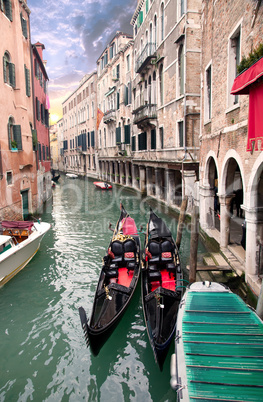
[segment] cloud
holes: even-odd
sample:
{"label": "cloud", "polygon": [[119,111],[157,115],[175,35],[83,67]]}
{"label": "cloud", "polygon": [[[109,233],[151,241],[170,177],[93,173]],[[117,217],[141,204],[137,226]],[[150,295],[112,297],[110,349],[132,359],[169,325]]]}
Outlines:
{"label": "cloud", "polygon": [[[65,93],[68,97],[68,86],[76,88],[84,75],[93,71],[96,69],[96,62],[98,58],[118,30],[127,33],[132,33],[132,28],[130,24],[131,17],[135,10],[137,4],[137,0],[87,0],[28,0],[27,2],[31,12],[30,16],[32,43],[39,41],[45,45],[44,57],[47,61],[47,70],[50,80],[50,98],[56,99],[57,95],[61,100],[63,89],[63,85],[65,85]],[[60,92],[56,94],[56,87],[61,86]]]}

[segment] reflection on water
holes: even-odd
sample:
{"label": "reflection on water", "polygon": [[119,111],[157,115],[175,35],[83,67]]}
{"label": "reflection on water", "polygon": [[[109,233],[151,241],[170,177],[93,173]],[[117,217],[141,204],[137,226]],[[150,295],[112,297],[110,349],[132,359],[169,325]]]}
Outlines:
{"label": "reflection on water", "polygon": [[[109,339],[102,348],[98,356],[94,357],[86,347],[78,314],[78,307],[82,305],[90,313],[103,257],[112,233],[108,229],[110,221],[114,226],[119,216],[119,204],[121,200],[126,209],[136,221],[138,229],[141,224],[146,227],[150,203],[166,221],[175,235],[176,227],[176,218],[165,214],[165,209],[157,206],[152,200],[142,199],[139,194],[122,188],[114,187],[112,191],[102,191],[94,187],[91,180],[71,180],[62,177],[53,194],[53,203],[49,205],[42,219],[52,223],[52,228],[44,238],[39,251],[29,265],[12,280],[0,289],[0,341],[1,356],[0,401],[27,401],[34,400],[57,401],[146,401],[175,401],[175,395],[169,384],[170,377],[169,368],[171,349],[161,373],[155,363],[144,325],[140,295],[140,286],[138,286],[131,303],[121,321]],[[186,232],[181,246],[183,263],[189,257],[189,236]]]}

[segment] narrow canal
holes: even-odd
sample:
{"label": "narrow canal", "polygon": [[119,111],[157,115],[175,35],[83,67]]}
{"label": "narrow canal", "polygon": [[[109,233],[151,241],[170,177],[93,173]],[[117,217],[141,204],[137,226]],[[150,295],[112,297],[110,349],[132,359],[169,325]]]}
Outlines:
{"label": "narrow canal", "polygon": [[[120,200],[140,228],[142,224],[145,230],[150,205],[163,217],[175,236],[177,223],[174,216],[152,200],[142,200],[139,194],[115,186],[112,191],[103,192],[95,188],[91,180],[72,180],[62,177],[53,194],[53,202],[48,205],[41,219],[52,223],[52,228],[43,239],[40,249],[29,265],[14,278],[0,289],[0,344],[1,356],[0,401],[115,401],[175,401],[176,397],[170,386],[170,356],[173,351],[172,344],[162,372],[155,363],[144,325],[139,285],[123,319],[95,358],[86,347],[77,308],[82,305],[89,315],[91,310],[102,259],[112,234],[108,229],[109,221],[114,225],[119,216],[119,206]],[[190,234],[185,230],[181,247],[181,259],[184,267],[189,257]],[[200,244],[200,252],[204,251]]]}

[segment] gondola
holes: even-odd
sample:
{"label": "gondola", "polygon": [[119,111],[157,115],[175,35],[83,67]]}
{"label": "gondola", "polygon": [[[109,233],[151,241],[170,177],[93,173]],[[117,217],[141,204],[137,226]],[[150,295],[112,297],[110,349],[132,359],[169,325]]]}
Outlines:
{"label": "gondola", "polygon": [[182,281],[183,279],[178,250],[174,240],[170,231],[162,219],[160,218],[151,210],[146,233],[143,259],[142,274],[142,300],[144,317],[149,339],[154,353],[154,357],[160,368],[162,369],[169,347],[175,331],[178,308],[182,297]]}
{"label": "gondola", "polygon": [[103,190],[107,190],[112,189],[112,185],[105,182],[93,182],[93,183],[96,187],[101,189]]}
{"label": "gondola", "polygon": [[140,273],[140,240],[134,220],[130,217],[121,204],[121,213],[115,229],[106,254],[103,260],[103,265],[100,274],[95,295],[91,316],[89,321],[87,320],[86,313],[83,307],[79,308],[81,323],[84,333],[87,345],[91,347],[93,354],[97,355],[100,349],[109,336],[126,309],[131,299],[137,285]]}

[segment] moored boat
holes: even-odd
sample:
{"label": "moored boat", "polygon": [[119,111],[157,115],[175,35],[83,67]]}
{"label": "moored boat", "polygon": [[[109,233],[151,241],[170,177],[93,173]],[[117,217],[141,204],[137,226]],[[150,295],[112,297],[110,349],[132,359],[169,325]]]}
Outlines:
{"label": "moored boat", "polygon": [[112,185],[105,182],[93,182],[93,183],[96,187],[101,189],[103,190],[107,190],[112,189]]}
{"label": "moored boat", "polygon": [[60,174],[56,175],[55,174],[52,178],[52,181],[56,183],[56,181],[57,183],[60,177]]}
{"label": "moored boat", "polygon": [[134,220],[129,215],[121,204],[121,213],[108,248],[107,253],[104,257],[103,264],[100,274],[94,298],[93,306],[89,323],[84,308],[80,306],[79,311],[82,327],[84,331],[87,346],[90,345],[94,355],[98,354],[99,350],[110,334],[128,306],[138,282],[140,271],[140,240]]}
{"label": "moored boat", "polygon": [[160,218],[151,210],[146,235],[144,251],[144,265],[142,268],[142,300],[144,316],[149,339],[153,350],[155,359],[161,369],[167,354],[176,326],[177,313],[183,291],[182,281],[183,279],[178,250],[174,240],[170,231],[162,219]]}
{"label": "moored boat", "polygon": [[263,322],[256,314],[240,297],[233,293],[225,286],[218,283],[204,282],[196,282],[188,287],[181,302],[177,322],[175,344],[175,352],[172,356],[171,363],[171,387],[177,391],[177,401],[238,401],[262,401],[263,389],[262,381],[263,377]]}
{"label": "moored boat", "polygon": [[78,178],[78,175],[77,175],[73,173],[66,173],[66,177],[69,178],[73,179]]}
{"label": "moored boat", "polygon": [[2,221],[2,227],[3,235],[0,235],[0,286],[3,285],[16,275],[21,270],[29,263],[39,249],[41,241],[46,232],[50,229],[50,224],[45,222],[14,221]]}

